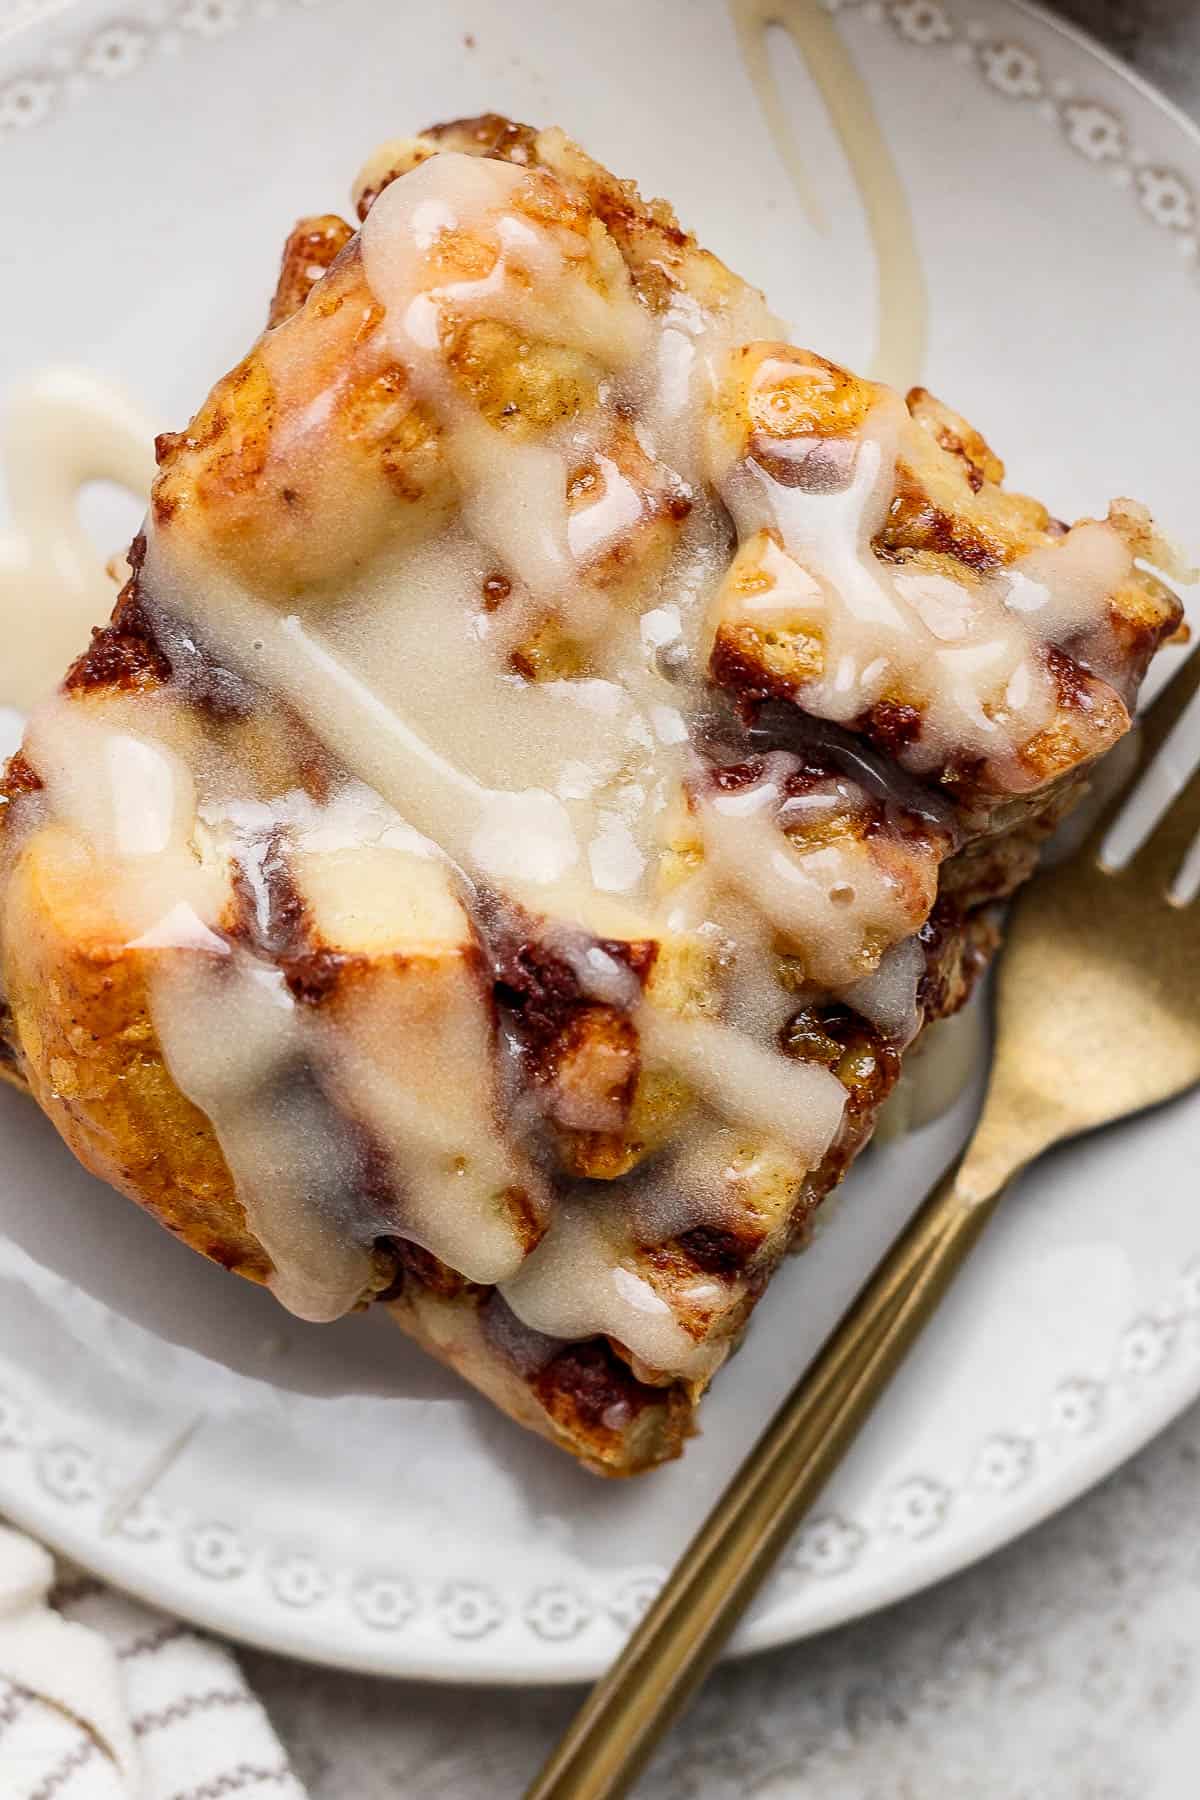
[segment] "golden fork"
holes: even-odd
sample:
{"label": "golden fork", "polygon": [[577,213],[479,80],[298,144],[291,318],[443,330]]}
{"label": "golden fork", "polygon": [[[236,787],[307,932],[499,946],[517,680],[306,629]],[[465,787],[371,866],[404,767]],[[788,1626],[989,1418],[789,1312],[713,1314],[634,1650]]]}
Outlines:
{"label": "golden fork", "polygon": [[[615,1664],[597,1684],[528,1793],[525,1800],[620,1800],[700,1684],[803,1516],[845,1453],[1018,1173],[1050,1146],[1177,1096],[1200,1080],[1200,906],[1189,911],[1169,894],[1200,823],[1200,769],[1172,801],[1128,864],[1117,871],[1101,862],[1101,852],[1125,795],[1110,803],[1079,854],[1041,876],[1015,905],[997,983],[995,1052],[985,1107],[972,1140],[880,1263],[740,1468]],[[1200,651],[1176,675],[1142,722],[1137,775],[1149,768],[1200,685]]]}

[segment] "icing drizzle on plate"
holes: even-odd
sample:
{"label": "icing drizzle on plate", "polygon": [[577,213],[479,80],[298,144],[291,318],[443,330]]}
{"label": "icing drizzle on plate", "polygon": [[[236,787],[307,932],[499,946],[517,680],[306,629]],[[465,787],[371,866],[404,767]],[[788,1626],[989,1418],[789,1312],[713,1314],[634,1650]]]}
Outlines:
{"label": "icing drizzle on plate", "polygon": [[858,187],[875,256],[877,273],[877,340],[871,371],[875,378],[903,389],[921,379],[928,332],[928,293],[907,194],[863,80],[830,15],[819,0],[730,0],[730,9],[759,105],[809,221],[819,232],[828,229],[818,188],[809,175],[771,65],[767,35],[772,26],[787,31],[804,59],[822,97]]}
{"label": "icing drizzle on plate", "polygon": [[13,523],[0,532],[0,625],[4,633],[4,665],[0,680],[0,705],[24,711],[51,690],[86,642],[90,627],[104,623],[111,611],[116,584],[79,517],[79,492],[88,481],[110,481],[140,498],[148,494],[154,472],[153,433],[132,402],[116,386],[84,370],[65,366],[47,369],[11,392],[5,402],[4,473]]}

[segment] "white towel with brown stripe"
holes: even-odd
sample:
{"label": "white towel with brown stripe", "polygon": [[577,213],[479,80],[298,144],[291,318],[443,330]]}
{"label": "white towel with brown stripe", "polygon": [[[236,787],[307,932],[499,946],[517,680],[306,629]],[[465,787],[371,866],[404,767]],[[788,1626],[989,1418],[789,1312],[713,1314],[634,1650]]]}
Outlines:
{"label": "white towel with brown stripe", "polygon": [[230,1651],[86,1577],[59,1571],[45,1548],[0,1525],[0,1800],[304,1800],[304,1791],[292,1771],[261,1705],[249,1690]]}

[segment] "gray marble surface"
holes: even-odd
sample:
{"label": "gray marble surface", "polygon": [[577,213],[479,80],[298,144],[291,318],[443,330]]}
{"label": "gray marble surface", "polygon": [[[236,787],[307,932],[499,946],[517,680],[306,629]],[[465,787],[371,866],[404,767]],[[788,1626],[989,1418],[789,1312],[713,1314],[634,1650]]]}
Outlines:
{"label": "gray marble surface", "polygon": [[[639,1800],[1044,1800],[1195,1800],[1200,1794],[1200,1412],[1198,1408],[1090,1496],[982,1565],[898,1607],[810,1642],[722,1669],[638,1788]],[[498,1692],[385,1683],[247,1654],[245,1663],[315,1800],[515,1800],[578,1698],[563,1691]],[[1200,118],[1200,7],[1191,0],[1060,0],[1059,10],[1110,45]]]}

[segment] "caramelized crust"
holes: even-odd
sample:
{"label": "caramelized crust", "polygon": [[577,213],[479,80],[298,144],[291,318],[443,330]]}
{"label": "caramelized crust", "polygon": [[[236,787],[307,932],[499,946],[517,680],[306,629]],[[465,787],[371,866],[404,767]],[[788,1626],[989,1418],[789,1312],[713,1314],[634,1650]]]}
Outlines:
{"label": "caramelized crust", "polygon": [[300,310],[312,289],[328,270],[353,237],[353,228],[337,215],[322,215],[299,221],[290,234],[283,251],[279,276],[268,314],[268,327],[275,328]]}
{"label": "caramelized crust", "polygon": [[6,958],[3,975],[18,1061],[4,1068],[10,1077],[18,1071],[75,1155],[93,1173],[136,1200],[179,1237],[225,1267],[261,1282],[271,1267],[258,1242],[246,1231],[243,1210],[208,1119],[179,1092],[166,1067],[146,1003],[146,962],[156,952],[131,951],[97,895],[92,869],[54,827],[45,827],[20,854],[5,893],[5,936],[20,941],[21,954]]}

